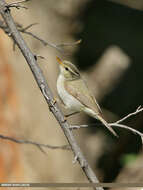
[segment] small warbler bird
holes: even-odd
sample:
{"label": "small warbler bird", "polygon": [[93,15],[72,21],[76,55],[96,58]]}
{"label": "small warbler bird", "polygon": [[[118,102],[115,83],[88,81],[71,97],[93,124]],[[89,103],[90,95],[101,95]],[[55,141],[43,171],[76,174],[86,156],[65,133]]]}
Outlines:
{"label": "small warbler bird", "polygon": [[94,118],[99,120],[116,136],[117,136],[116,132],[109,126],[107,122],[103,119],[101,110],[96,100],[93,95],[88,88],[88,87],[84,80],[83,80],[81,75],[75,65],[74,65],[70,62],[65,60],[61,60],[58,56],[57,59],[56,57],[57,61],[59,64],[60,69],[60,73],[57,80],[57,88],[58,94],[62,101],[65,107],[66,108],[71,111],[76,113],[79,112],[84,112]]}

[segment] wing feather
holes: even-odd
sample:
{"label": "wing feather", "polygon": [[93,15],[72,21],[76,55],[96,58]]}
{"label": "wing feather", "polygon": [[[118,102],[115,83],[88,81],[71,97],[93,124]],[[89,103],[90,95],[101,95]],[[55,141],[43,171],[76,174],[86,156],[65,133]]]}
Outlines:
{"label": "wing feather", "polygon": [[[101,110],[100,107],[97,102],[95,98],[94,97],[94,96],[89,90],[84,80],[83,79],[79,79],[77,80],[65,81],[65,89],[74,97],[82,103],[82,104],[96,112],[97,114],[101,114]],[[79,89],[80,87],[80,91]]]}

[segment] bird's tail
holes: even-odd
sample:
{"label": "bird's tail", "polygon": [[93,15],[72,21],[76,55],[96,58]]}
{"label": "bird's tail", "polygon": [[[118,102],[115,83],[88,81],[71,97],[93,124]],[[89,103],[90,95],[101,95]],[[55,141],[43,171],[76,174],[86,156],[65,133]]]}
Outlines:
{"label": "bird's tail", "polygon": [[98,119],[103,123],[114,136],[118,137],[117,133],[111,128],[113,127],[110,127],[108,123],[99,115],[98,114]]}

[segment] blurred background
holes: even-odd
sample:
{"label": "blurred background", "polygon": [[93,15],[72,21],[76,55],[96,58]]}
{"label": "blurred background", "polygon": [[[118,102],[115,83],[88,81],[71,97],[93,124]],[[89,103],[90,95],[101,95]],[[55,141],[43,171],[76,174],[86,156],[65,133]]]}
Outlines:
{"label": "blurred background", "polygon": [[[115,121],[131,112],[135,111],[138,106],[143,104],[143,87],[142,82],[143,78],[142,69],[143,55],[142,51],[143,47],[143,28],[142,24],[143,16],[143,2],[140,0],[132,1],[114,0],[110,1],[106,0],[47,0],[40,1],[36,0],[32,0],[22,5],[28,6],[28,10],[22,9],[17,10],[13,8],[11,12],[15,20],[24,27],[32,23],[39,23],[28,30],[48,42],[56,44],[71,42],[81,39],[83,40],[78,46],[64,47],[64,53],[60,53],[55,49],[49,46],[45,46],[39,41],[25,34],[22,34],[29,47],[36,54],[46,57],[48,61],[38,59],[38,63],[43,71],[55,97],[57,97],[56,86],[56,82],[59,70],[56,61],[56,56],[69,60],[77,65],[94,93],[103,111],[105,118],[111,122]],[[42,143],[53,145],[61,145],[68,144],[54,117],[50,112],[24,59],[17,46],[13,52],[13,43],[1,29],[0,31],[0,124],[1,134],[14,137],[20,139],[27,139]],[[74,132],[76,138],[87,159],[99,178],[101,182],[143,182],[142,153],[142,146],[140,138],[126,130],[120,129],[115,129],[119,135],[118,139],[112,136],[105,127],[98,126],[99,122],[94,120],[83,114],[78,114],[67,119],[73,124],[80,124],[95,123],[95,125],[86,129],[80,129]],[[73,164],[73,155],[71,151],[63,150],[55,150],[45,149],[47,155],[42,154],[37,148],[31,145],[23,145],[17,144],[0,139],[0,182],[86,182],[87,180],[77,163]],[[123,123],[142,132],[143,118],[143,113],[139,114],[130,118]]]}

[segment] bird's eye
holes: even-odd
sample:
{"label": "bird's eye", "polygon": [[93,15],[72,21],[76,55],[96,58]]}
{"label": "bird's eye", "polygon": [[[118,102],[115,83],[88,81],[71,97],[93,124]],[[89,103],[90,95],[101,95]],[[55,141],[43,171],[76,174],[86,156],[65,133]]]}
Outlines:
{"label": "bird's eye", "polygon": [[65,67],[65,70],[68,71],[69,70],[68,67]]}

